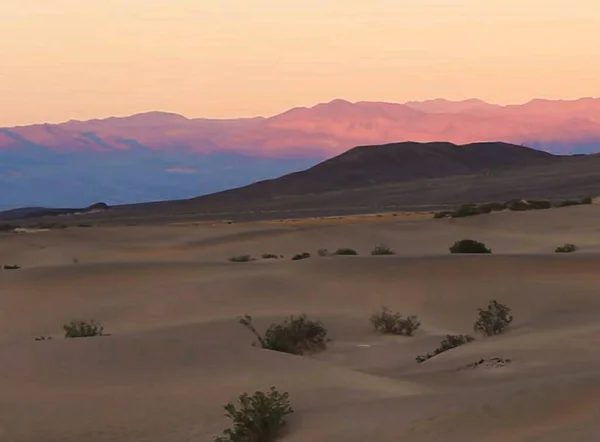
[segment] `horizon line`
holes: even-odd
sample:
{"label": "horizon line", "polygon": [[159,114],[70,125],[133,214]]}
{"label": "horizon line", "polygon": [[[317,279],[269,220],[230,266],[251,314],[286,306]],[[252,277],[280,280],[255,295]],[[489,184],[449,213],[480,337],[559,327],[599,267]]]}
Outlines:
{"label": "horizon line", "polygon": [[247,116],[192,116],[190,117],[175,111],[155,109],[141,111],[128,114],[115,114],[85,119],[80,119],[72,118],[68,120],[52,121],[19,124],[10,126],[0,126],[0,129],[6,129],[32,126],[57,125],[79,122],[101,121],[111,119],[125,119],[141,115],[154,114],[168,114],[182,117],[188,120],[232,120],[267,119],[272,118],[295,109],[309,109],[320,105],[329,104],[336,102],[345,102],[350,104],[369,103],[392,104],[399,104],[403,105],[436,101],[443,101],[453,103],[459,103],[467,101],[479,101],[488,105],[504,107],[513,106],[523,106],[536,101],[565,102],[574,102],[584,100],[595,100],[600,99],[600,96],[586,96],[577,98],[532,98],[523,102],[502,104],[491,102],[475,97],[453,100],[440,97],[417,100],[399,101],[369,100],[362,100],[352,101],[341,98],[334,98],[328,101],[322,101],[312,105],[306,106],[299,105],[290,107],[268,116],[263,115]]}

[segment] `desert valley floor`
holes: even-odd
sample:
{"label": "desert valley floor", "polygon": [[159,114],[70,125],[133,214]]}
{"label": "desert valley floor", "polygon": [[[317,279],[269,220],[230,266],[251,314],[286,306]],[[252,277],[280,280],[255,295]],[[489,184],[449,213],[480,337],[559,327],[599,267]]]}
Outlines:
{"label": "desert valley floor", "polygon": [[[529,212],[496,213],[460,219],[425,219],[421,216],[380,216],[298,222],[226,223],[81,228],[0,235],[0,264],[20,264],[21,270],[0,270],[0,442],[206,442],[230,425],[221,407],[242,393],[268,389],[271,385],[288,392],[295,412],[290,418],[285,442],[447,441],[452,442],[591,442],[600,438],[600,204]],[[236,321],[239,316],[251,313],[259,329],[301,312],[324,323],[333,339],[324,352],[310,356],[293,356],[252,347],[253,336]],[[496,337],[482,338],[417,365],[414,357],[433,350],[447,333],[471,333],[478,309],[494,298],[510,307],[515,318],[508,332]],[[404,314],[416,314],[423,324],[413,337],[377,335],[367,319],[384,305]],[[111,336],[63,340],[62,325],[72,319],[96,319]],[[448,247],[463,237],[484,241],[494,252],[490,255],[450,255]],[[356,248],[360,256],[318,257],[317,249]],[[381,242],[395,249],[396,256],[369,256],[370,249]],[[555,247],[567,243],[579,245],[579,252],[555,255]],[[506,365],[482,364],[467,368],[471,363],[492,358],[511,359]],[[257,261],[232,264],[229,256],[251,254]],[[283,260],[260,260],[262,253],[285,255]],[[314,256],[297,262],[289,259],[302,251]],[[35,341],[37,336],[52,336],[53,340]]]}

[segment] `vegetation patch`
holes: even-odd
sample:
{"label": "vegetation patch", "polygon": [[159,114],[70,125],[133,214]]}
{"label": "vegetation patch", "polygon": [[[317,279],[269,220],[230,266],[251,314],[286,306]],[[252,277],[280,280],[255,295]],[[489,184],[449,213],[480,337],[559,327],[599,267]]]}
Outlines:
{"label": "vegetation patch", "polygon": [[572,253],[578,250],[578,248],[576,245],[572,244],[565,244],[562,246],[560,246],[555,249],[555,252],[558,253]]}
{"label": "vegetation patch", "polygon": [[14,264],[12,265],[3,265],[3,269],[6,270],[16,270],[21,268],[21,266]]}
{"label": "vegetation patch", "polygon": [[382,311],[375,313],[370,317],[370,321],[375,331],[384,334],[403,335],[412,336],[414,333],[421,325],[417,317],[415,315],[404,317],[398,312],[394,313],[388,307],[382,307]]}
{"label": "vegetation patch", "polygon": [[489,302],[487,309],[478,308],[479,318],[474,325],[474,330],[476,333],[480,333],[486,336],[494,336],[502,333],[509,327],[513,320],[513,316],[510,314],[511,309],[505,305],[497,302],[495,299]]}
{"label": "vegetation patch", "polygon": [[2,223],[4,224],[0,224],[0,232],[13,232],[17,229],[20,228],[19,226],[10,224],[8,223]]}
{"label": "vegetation patch", "polygon": [[488,254],[492,252],[484,243],[475,240],[469,239],[464,239],[454,243],[449,249],[450,253],[457,254]]}
{"label": "vegetation patch", "polygon": [[371,255],[375,256],[382,255],[394,255],[395,253],[392,249],[383,244],[379,244],[371,251]]}
{"label": "vegetation patch", "polygon": [[317,251],[318,256],[323,257],[331,256],[327,248],[322,248]]}
{"label": "vegetation patch", "polygon": [[475,338],[469,335],[458,334],[460,335],[446,335],[445,339],[441,341],[440,346],[430,353],[424,355],[420,355],[416,357],[416,363],[422,363],[431,358],[440,354],[444,352],[460,346],[466,344],[475,340]]}
{"label": "vegetation patch", "polygon": [[262,336],[252,324],[252,317],[247,315],[240,319],[240,323],[253,333],[258,340],[252,344],[263,348],[275,351],[297,355],[302,355],[306,353],[312,353],[324,350],[328,341],[327,336],[327,330],[320,321],[309,320],[305,314],[295,317],[292,315],[281,324],[271,324]]}
{"label": "vegetation patch", "polygon": [[288,392],[280,393],[275,387],[271,387],[267,393],[258,391],[251,395],[245,393],[239,396],[236,404],[231,402],[224,406],[225,416],[232,421],[232,427],[223,431],[223,435],[215,438],[215,442],[271,442],[276,440],[282,433],[286,425],[285,417],[293,413]]}
{"label": "vegetation patch", "polygon": [[311,256],[311,254],[307,252],[305,252],[303,253],[297,254],[292,257],[293,262],[294,261],[310,258]]}
{"label": "vegetation patch", "polygon": [[544,210],[546,209],[572,206],[577,205],[591,204],[593,200],[590,196],[584,198],[560,201],[554,203],[548,200],[540,200],[514,199],[503,202],[489,202],[478,204],[464,204],[452,210],[439,211],[434,213],[434,218],[438,219],[445,218],[458,218],[478,215],[507,210],[512,211]]}
{"label": "vegetation patch", "polygon": [[358,255],[357,251],[353,249],[349,248],[338,248],[334,253],[334,255],[348,255],[346,256],[354,255]]}
{"label": "vegetation patch", "polygon": [[89,322],[84,321],[80,320],[74,320],[69,323],[62,326],[65,332],[65,338],[76,338],[87,337],[104,336],[103,332],[104,328],[101,324],[97,323],[93,320]]}
{"label": "vegetation patch", "polygon": [[247,255],[242,255],[230,257],[228,261],[238,263],[254,261],[255,259],[249,255],[245,254]]}
{"label": "vegetation patch", "polygon": [[263,259],[279,259],[278,255],[272,254],[264,254],[260,257]]}

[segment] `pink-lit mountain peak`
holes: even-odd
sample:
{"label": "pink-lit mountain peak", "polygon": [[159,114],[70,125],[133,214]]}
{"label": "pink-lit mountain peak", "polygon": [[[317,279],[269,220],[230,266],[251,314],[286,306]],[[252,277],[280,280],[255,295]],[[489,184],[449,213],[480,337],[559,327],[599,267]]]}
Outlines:
{"label": "pink-lit mountain peak", "polygon": [[181,115],[167,112],[148,112],[127,117],[115,117],[85,121],[71,121],[57,125],[37,125],[0,129],[0,148],[18,148],[35,145],[58,151],[87,151],[125,150],[135,146],[141,146],[152,150],[204,152],[225,151],[272,157],[283,157],[291,155],[327,157],[340,153],[357,145],[410,141],[447,141],[461,144],[482,141],[503,141],[542,147],[554,152],[568,152],[580,149],[600,151],[600,98],[584,98],[577,100],[533,100],[525,104],[501,106],[476,99],[452,101],[439,98],[420,102],[394,103],[371,101],[352,102],[338,99],[308,107],[298,107],[268,118],[210,119],[189,119]]}

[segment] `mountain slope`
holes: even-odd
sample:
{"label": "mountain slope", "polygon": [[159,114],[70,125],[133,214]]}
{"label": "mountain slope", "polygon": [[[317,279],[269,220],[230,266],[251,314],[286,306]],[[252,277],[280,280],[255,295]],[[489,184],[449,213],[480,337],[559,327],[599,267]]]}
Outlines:
{"label": "mountain slope", "polygon": [[70,121],[59,125],[45,124],[0,129],[0,188],[9,190],[0,193],[0,209],[29,206],[80,207],[101,200],[113,205],[158,200],[180,199],[214,192],[297,171],[344,152],[357,145],[375,145],[407,141],[422,142],[446,141],[458,144],[496,140],[528,146],[554,153],[600,153],[600,99],[586,98],[572,101],[533,100],[522,105],[500,106],[473,99],[456,102],[440,99],[421,102],[398,103],[333,101],[306,108],[296,108],[269,118],[249,118],[222,120],[194,119],[167,112],[150,112],[131,116],[87,121]]}

